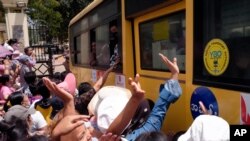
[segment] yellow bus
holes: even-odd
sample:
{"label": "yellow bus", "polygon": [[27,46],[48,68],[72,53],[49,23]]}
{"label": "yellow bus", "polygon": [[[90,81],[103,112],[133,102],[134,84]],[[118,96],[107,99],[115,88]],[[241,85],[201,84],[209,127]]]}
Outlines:
{"label": "yellow bus", "polygon": [[116,85],[129,88],[127,81],[129,77],[134,76],[137,72],[141,76],[140,80],[142,87],[146,92],[146,97],[155,101],[158,97],[159,85],[169,78],[170,74],[161,61],[158,55],[159,51],[170,58],[177,57],[178,63],[180,70],[179,80],[184,93],[179,100],[171,106],[167,113],[162,129],[165,133],[174,132],[185,130],[190,126],[194,119],[202,113],[198,103],[201,100],[210,113],[216,115],[223,117],[230,124],[250,124],[250,50],[250,18],[249,13],[250,1],[244,0],[233,1],[231,0],[152,0],[148,1],[142,0],[95,0],[73,18],[69,25],[69,36],[71,55],[71,62],[70,66],[72,71],[76,76],[78,83],[85,81],[94,83],[98,78],[112,63],[112,57],[118,55],[121,59],[121,63],[110,75],[106,85]]}

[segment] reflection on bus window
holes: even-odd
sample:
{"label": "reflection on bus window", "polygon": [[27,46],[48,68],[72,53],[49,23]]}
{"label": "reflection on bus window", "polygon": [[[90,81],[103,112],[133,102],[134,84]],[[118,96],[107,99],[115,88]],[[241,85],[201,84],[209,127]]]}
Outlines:
{"label": "reflection on bus window", "polygon": [[180,70],[180,71],[184,72],[185,70],[185,16],[184,12],[180,12],[169,16],[167,16],[146,22],[142,23],[139,25],[140,33],[140,45],[141,59],[141,63],[142,69],[159,70],[166,70],[167,68],[162,64],[160,59],[158,55],[159,51],[160,52],[172,59],[172,58],[177,57]]}

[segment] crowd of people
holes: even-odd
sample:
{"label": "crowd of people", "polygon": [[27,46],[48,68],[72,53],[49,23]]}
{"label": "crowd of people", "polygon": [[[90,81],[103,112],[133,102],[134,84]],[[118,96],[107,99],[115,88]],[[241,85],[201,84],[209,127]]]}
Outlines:
{"label": "crowd of people", "polygon": [[[178,80],[179,71],[176,58],[171,61],[159,52],[159,56],[164,64],[168,67],[171,73],[171,78],[161,85],[158,99],[154,102],[144,97],[145,93],[139,82],[140,77],[138,73],[134,78],[128,78],[131,89],[123,88],[116,86],[104,86],[109,74],[119,63],[119,59],[115,61],[93,85],[87,82],[82,82],[77,88],[75,75],[68,70],[61,73],[56,73],[53,78],[44,77],[39,79],[31,68],[36,63],[32,48],[28,47],[24,49],[24,55],[16,48],[10,51],[13,53],[2,58],[0,78],[0,99],[1,103],[0,116],[0,140],[5,141],[87,141],[91,140],[110,141],[117,141],[122,140],[135,141],[164,141],[168,140],[193,141],[229,140],[229,126],[227,122],[220,117],[209,115],[203,115],[196,118],[188,130],[176,135],[171,138],[167,137],[161,130],[166,114],[171,104],[178,100],[182,93]],[[206,114],[206,110],[201,102],[202,109]],[[212,136],[211,131],[215,132]],[[214,122],[218,124],[210,124]]]}

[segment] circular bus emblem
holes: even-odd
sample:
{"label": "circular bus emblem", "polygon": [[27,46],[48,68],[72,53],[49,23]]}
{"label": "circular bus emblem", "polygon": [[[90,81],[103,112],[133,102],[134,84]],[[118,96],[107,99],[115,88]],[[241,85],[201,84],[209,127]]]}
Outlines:
{"label": "circular bus emblem", "polygon": [[210,74],[214,76],[218,76],[224,73],[228,66],[229,60],[229,51],[227,45],[222,40],[218,39],[213,39],[209,42],[208,42],[205,49],[203,58],[205,67],[206,69],[209,73]]}
{"label": "circular bus emblem", "polygon": [[199,101],[203,102],[203,103],[205,107],[208,111],[209,114],[214,115],[219,115],[219,110],[218,103],[215,96],[211,90],[206,87],[197,87],[192,94],[190,104],[190,108],[193,119],[194,119],[198,116],[202,114],[203,114],[202,110],[199,104]]}

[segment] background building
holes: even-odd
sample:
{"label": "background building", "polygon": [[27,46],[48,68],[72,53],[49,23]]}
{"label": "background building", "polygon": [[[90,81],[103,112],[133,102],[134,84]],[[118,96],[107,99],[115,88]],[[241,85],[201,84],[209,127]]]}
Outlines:
{"label": "background building", "polygon": [[3,6],[5,10],[5,21],[1,23],[0,24],[0,40],[4,40],[12,38],[14,38],[18,39],[20,43],[20,47],[30,46],[29,45],[28,26],[27,16],[25,12],[25,10],[27,6],[28,0],[1,0],[3,4]]}

